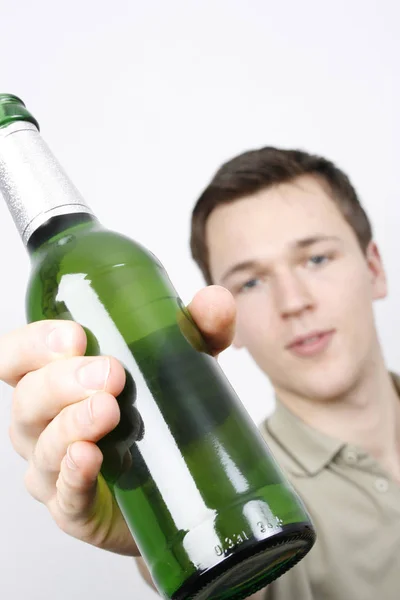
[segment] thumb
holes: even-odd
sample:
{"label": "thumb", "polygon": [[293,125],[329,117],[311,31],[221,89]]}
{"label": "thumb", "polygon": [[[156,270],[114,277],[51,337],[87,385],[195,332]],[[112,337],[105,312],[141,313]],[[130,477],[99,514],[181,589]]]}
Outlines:
{"label": "thumb", "polygon": [[235,301],[231,293],[225,288],[215,285],[211,285],[197,292],[190,303],[187,308],[205,340],[209,351],[213,356],[217,356],[221,352],[231,345],[234,336],[236,316],[236,308]]}

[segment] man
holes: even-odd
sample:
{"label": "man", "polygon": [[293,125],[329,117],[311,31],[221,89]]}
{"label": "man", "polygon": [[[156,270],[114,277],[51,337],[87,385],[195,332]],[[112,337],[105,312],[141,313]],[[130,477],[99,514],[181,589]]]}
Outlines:
{"label": "man", "polygon": [[[301,152],[267,148],[245,153],[222,166],[201,196],[193,212],[191,246],[194,257],[211,287],[198,293],[188,307],[216,354],[233,342],[236,347],[245,347],[269,378],[277,395],[277,410],[261,427],[268,444],[310,511],[319,538],[310,553],[288,573],[252,596],[252,600],[337,600],[398,599],[400,582],[400,411],[396,379],[385,367],[373,316],[373,301],[386,296],[386,282],[382,262],[367,218],[346,175],[327,160]],[[32,495],[46,505],[57,524],[67,533],[101,548],[137,557],[139,553],[102,479],[97,480],[102,458],[95,442],[118,423],[119,413],[115,398],[124,386],[124,371],[115,359],[83,357],[86,336],[77,324],[65,322],[38,322],[4,336],[0,345],[0,377],[15,387],[10,435],[14,447],[29,463],[25,484]],[[140,572],[152,584],[146,567],[138,557]]]}

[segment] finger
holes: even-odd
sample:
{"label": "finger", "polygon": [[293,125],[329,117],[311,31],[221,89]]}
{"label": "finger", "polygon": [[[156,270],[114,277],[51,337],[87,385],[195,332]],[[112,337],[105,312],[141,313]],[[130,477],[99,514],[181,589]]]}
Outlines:
{"label": "finger", "polygon": [[60,473],[56,484],[54,496],[50,499],[47,505],[57,525],[68,534],[95,546],[130,556],[138,556],[139,552],[125,521],[103,477],[99,474],[103,459],[101,451],[95,444],[85,441],[80,441],[71,445],[67,456],[62,460]]}
{"label": "finger", "polygon": [[66,455],[68,447],[75,442],[80,441],[96,442],[116,427],[120,419],[119,407],[115,397],[104,392],[98,392],[83,401],[67,407],[60,412],[43,431],[38,440],[30,460],[27,478],[30,480],[35,491],[35,497],[46,503],[48,499],[54,492],[56,482],[59,476],[62,461]]}
{"label": "finger", "polygon": [[66,321],[46,320],[32,323],[16,330],[7,333],[0,338],[0,379],[10,385],[15,386],[25,374],[31,371],[37,370],[50,362],[62,357],[84,355],[86,348],[86,336],[82,327],[73,321]]}
{"label": "finger", "polygon": [[110,357],[73,357],[59,361],[55,361],[36,371],[27,374],[19,383],[14,392],[10,433],[11,440],[15,450],[25,458],[29,456],[39,436],[47,425],[67,406],[81,401],[90,396],[97,391],[104,391],[117,397],[124,388],[125,380],[125,371],[121,364],[115,359]]}
{"label": "finger", "polygon": [[[74,471],[78,468],[76,462],[71,456],[71,449],[67,447],[67,451],[60,462],[58,475],[56,479],[56,483],[50,495],[43,490],[43,483],[32,460],[30,462],[24,478],[25,486],[30,495],[42,503],[47,504],[55,499],[56,493],[61,471],[65,472],[73,479],[75,475],[68,473],[71,469]],[[75,446],[84,447],[84,458],[79,460],[79,467],[80,471],[78,476],[81,493],[89,493],[91,488],[94,484],[101,467],[103,456],[100,450],[96,444],[89,442],[77,442],[72,445]],[[91,445],[95,448],[91,450]],[[78,482],[75,486],[78,487]]]}
{"label": "finger", "polygon": [[97,489],[97,480],[103,460],[103,456],[101,451],[96,444],[85,441],[80,441],[71,445],[62,460],[55,488],[57,506],[54,506],[55,512],[59,512],[70,521],[74,522],[85,519],[90,516],[93,510]]}
{"label": "finger", "polygon": [[236,307],[234,299],[231,293],[226,289],[220,286],[212,285],[199,291],[194,297],[188,307],[188,309],[197,325],[201,331],[212,354],[216,355],[224,350],[232,343],[235,331]]}

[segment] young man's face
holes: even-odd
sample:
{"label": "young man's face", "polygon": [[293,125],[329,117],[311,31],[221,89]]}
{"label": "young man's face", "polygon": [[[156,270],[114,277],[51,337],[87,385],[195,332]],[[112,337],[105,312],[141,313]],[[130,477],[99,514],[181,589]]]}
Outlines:
{"label": "young man's face", "polygon": [[290,183],[279,185],[215,209],[207,221],[207,240],[210,256],[210,266],[213,282],[229,289],[236,299],[238,315],[235,345],[246,347],[259,366],[268,376],[277,391],[317,399],[332,399],[349,391],[377,356],[378,343],[375,329],[372,300],[386,296],[385,275],[375,243],[370,243],[366,255],[362,252],[355,234],[318,180],[310,176],[303,176]]}

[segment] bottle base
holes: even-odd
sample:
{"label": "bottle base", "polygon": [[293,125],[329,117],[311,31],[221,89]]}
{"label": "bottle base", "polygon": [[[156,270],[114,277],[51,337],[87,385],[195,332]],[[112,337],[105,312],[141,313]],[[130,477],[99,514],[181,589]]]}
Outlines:
{"label": "bottle base", "polygon": [[300,523],[284,526],[281,532],[268,538],[257,545],[257,553],[253,553],[254,548],[246,548],[228,557],[214,568],[192,577],[172,596],[172,600],[242,600],[264,587],[288,571],[305,556],[314,544],[316,537],[313,530],[308,523]]}

